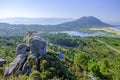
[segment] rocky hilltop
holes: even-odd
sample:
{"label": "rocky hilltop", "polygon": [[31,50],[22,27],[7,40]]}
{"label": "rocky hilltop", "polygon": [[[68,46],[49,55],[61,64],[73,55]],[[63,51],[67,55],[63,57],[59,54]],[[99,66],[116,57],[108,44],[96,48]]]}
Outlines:
{"label": "rocky hilltop", "polygon": [[16,51],[16,57],[13,62],[9,64],[9,66],[5,69],[4,76],[4,80],[11,78],[11,76],[18,77],[16,76],[24,75],[28,77],[29,75],[31,79],[29,80],[42,80],[40,79],[46,80],[50,78],[52,78],[56,77],[62,79],[66,79],[73,80],[74,77],[73,76],[71,72],[69,71],[68,71],[67,67],[63,66],[64,62],[60,60],[64,59],[64,55],[60,52],[56,53],[51,53],[46,51],[46,41],[41,37],[37,34],[38,33],[34,31],[30,31],[25,35],[24,40],[25,43],[22,43],[17,46]]}

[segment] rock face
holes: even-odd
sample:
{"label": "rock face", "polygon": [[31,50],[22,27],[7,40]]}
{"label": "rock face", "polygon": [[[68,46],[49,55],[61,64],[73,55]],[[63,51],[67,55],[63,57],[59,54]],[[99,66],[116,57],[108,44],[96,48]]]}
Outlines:
{"label": "rock face", "polygon": [[24,38],[24,40],[30,48],[30,50],[33,54],[34,53],[38,55],[42,55],[46,54],[46,42],[43,38],[39,36],[37,32],[33,31],[31,31],[33,32],[29,31]]}
{"label": "rock face", "polygon": [[26,51],[28,47],[26,44],[22,43],[18,45],[16,49],[16,56],[20,54],[26,54]]}
{"label": "rock face", "polygon": [[0,60],[0,67],[4,66],[2,65],[6,63],[6,59],[2,58]]}
{"label": "rock face", "polygon": [[32,67],[35,66],[39,72],[39,69],[40,71],[39,66],[40,62],[39,57],[43,55],[47,54],[46,49],[46,41],[41,37],[36,33],[38,32],[33,31],[29,31],[24,38],[25,43],[22,43],[17,46],[16,51],[16,57],[12,63],[10,63],[10,64],[6,69],[4,73],[4,76],[5,78],[10,76],[11,74],[16,75],[22,74],[21,75],[25,74],[29,75],[31,72]]}
{"label": "rock face", "polygon": [[24,64],[25,60],[27,55],[25,54],[19,54],[11,64],[10,62],[10,64],[6,69],[4,75],[6,77],[11,75],[11,74],[15,75],[13,74],[18,75],[19,73],[21,66],[22,68],[22,64]]}
{"label": "rock face", "polygon": [[42,38],[39,36],[38,37],[36,33],[35,35],[32,35],[29,40],[29,44],[30,50],[32,53],[36,53],[38,55],[42,55],[46,54],[46,41]]}

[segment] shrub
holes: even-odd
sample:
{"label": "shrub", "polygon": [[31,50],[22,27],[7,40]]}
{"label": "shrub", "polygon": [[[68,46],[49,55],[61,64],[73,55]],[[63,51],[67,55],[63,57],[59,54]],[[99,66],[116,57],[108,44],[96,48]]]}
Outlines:
{"label": "shrub", "polygon": [[30,79],[28,80],[42,80],[42,77],[39,71],[33,71],[30,75]]}

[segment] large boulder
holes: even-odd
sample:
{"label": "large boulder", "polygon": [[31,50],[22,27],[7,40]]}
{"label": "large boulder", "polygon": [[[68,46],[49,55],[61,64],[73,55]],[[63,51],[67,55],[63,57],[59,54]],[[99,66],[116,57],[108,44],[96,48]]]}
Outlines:
{"label": "large boulder", "polygon": [[46,42],[43,38],[39,36],[37,32],[33,31],[29,32],[31,31],[29,31],[24,38],[24,40],[30,48],[30,51],[35,54],[40,55],[40,56],[46,54]]}
{"label": "large boulder", "polygon": [[5,78],[6,77],[11,75],[11,74],[15,75],[13,74],[18,75],[20,70],[20,69],[24,63],[26,59],[27,55],[28,54],[21,54],[17,55],[17,56],[13,62],[11,63],[10,64],[6,69],[4,73]]}
{"label": "large boulder", "polygon": [[40,56],[46,54],[46,41],[42,38],[38,36],[34,36],[30,38],[29,43],[30,51],[33,53],[40,55]]}
{"label": "large boulder", "polygon": [[38,35],[36,31],[29,31],[25,34],[25,38],[24,36],[23,40],[29,47],[29,41],[32,36],[37,35]]}
{"label": "large boulder", "polygon": [[60,59],[64,59],[64,54],[61,52],[57,52],[57,54]]}
{"label": "large boulder", "polygon": [[26,53],[27,46],[28,45],[26,45],[22,43],[23,44],[19,44],[16,49],[16,57],[12,63],[10,63],[10,64],[6,69],[4,73],[4,76],[10,76],[12,74],[19,74],[20,69],[24,63],[27,57],[28,53],[27,51]]}
{"label": "large boulder", "polygon": [[16,56],[20,54],[26,54],[26,49],[27,51],[28,47],[26,44],[22,43],[18,45],[16,49]]}

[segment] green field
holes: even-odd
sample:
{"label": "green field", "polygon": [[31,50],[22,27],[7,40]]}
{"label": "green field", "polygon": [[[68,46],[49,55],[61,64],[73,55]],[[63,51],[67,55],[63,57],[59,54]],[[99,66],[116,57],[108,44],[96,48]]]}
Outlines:
{"label": "green field", "polygon": [[[48,55],[41,58],[43,62],[41,64],[42,71],[40,73],[42,77],[43,80],[46,79],[53,79],[61,80],[64,77],[62,76],[59,75],[59,70],[63,74],[65,79],[74,80],[82,79],[84,80],[88,80],[90,79],[89,74],[93,75],[93,76],[99,80],[106,80],[104,79],[111,80],[119,80],[120,78],[120,54],[114,50],[113,50],[105,45],[106,44],[118,50],[120,50],[120,38],[108,37],[82,37],[84,38],[78,37],[72,37],[66,34],[58,33],[60,34],[41,34],[41,36],[45,38],[47,41],[47,47]],[[7,59],[7,63],[2,67],[0,67],[0,72],[1,78],[4,72],[5,68],[5,67],[9,65],[9,63],[13,61],[15,57],[15,50],[17,45],[22,42],[22,38],[24,37],[15,36],[17,37],[0,37],[0,58],[4,57],[5,58]],[[61,52],[65,55],[65,59],[63,60],[59,60],[55,57],[56,53],[57,52]],[[18,76],[19,80],[23,79],[27,80],[28,78],[28,76],[24,76]],[[98,41],[96,40],[99,40],[104,42],[106,43],[101,43]],[[59,65],[54,66],[54,64],[52,67],[53,62],[54,63]],[[61,68],[60,69],[56,68],[59,66],[61,66]],[[14,78],[12,77],[9,79],[11,80]],[[47,71],[50,74],[46,74]],[[64,70],[61,71],[61,69],[62,69]],[[55,60],[52,60],[53,59]],[[48,66],[45,66],[46,65]]]}

